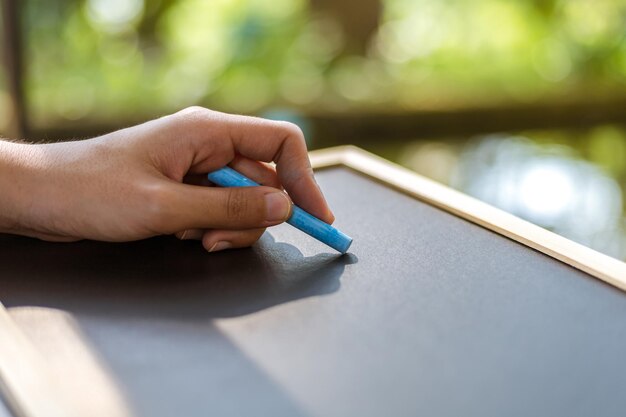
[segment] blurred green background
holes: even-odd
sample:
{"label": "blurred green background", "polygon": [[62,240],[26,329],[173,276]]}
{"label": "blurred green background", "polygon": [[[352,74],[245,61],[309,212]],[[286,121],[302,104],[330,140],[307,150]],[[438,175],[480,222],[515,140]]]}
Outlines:
{"label": "blurred green background", "polygon": [[353,143],[607,254],[626,260],[626,220],[624,195],[626,180],[626,8],[624,0],[77,0],[3,0],[4,67],[0,77],[0,133],[40,140],[57,140],[95,135],[196,104],[224,111],[291,120],[303,127],[312,148]]}

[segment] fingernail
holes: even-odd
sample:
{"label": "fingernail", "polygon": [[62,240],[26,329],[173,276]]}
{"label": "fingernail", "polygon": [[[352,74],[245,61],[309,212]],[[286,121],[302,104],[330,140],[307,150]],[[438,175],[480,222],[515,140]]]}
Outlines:
{"label": "fingernail", "polygon": [[231,242],[225,241],[219,241],[212,245],[208,251],[209,252],[215,252],[231,248],[232,246]]}
{"label": "fingernail", "polygon": [[266,220],[270,222],[280,222],[285,221],[288,217],[290,213],[291,209],[291,203],[288,196],[282,192],[273,192],[265,195],[266,205]]}

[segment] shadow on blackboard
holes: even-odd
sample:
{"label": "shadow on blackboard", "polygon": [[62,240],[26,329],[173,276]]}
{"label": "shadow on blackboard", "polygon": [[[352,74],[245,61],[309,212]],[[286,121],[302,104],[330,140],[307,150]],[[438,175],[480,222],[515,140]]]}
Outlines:
{"label": "shadow on blackboard", "polygon": [[[138,242],[117,244],[88,241],[68,244],[56,244],[0,234],[0,299],[7,307],[34,306],[43,307],[38,326],[54,326],[46,309],[57,309],[69,313],[76,323],[75,333],[82,346],[102,364],[98,372],[111,373],[128,397],[134,415],[157,417],[172,415],[200,416],[209,415],[251,415],[304,416],[308,414],[291,398],[290,394],[244,353],[214,324],[212,319],[246,315],[274,306],[309,297],[329,295],[341,289],[340,279],[346,265],[357,262],[355,255],[320,254],[306,258],[295,246],[275,241],[268,232],[253,248],[207,254],[198,242],[181,242],[167,236]],[[74,381],[78,385],[91,381]],[[126,358],[139,358],[136,362]]]}
{"label": "shadow on blackboard", "polygon": [[104,313],[108,316],[160,316],[202,319],[245,315],[270,307],[303,298],[330,294],[339,290],[341,277],[346,265],[358,262],[356,256],[325,253],[306,257],[293,245],[275,241],[271,234],[266,233],[253,248],[207,254],[197,242],[182,242],[170,237],[160,237],[138,242],[124,243],[82,242],[66,244],[40,242],[32,239],[10,236],[0,236],[0,300],[7,305],[32,305],[58,308],[72,312]]}

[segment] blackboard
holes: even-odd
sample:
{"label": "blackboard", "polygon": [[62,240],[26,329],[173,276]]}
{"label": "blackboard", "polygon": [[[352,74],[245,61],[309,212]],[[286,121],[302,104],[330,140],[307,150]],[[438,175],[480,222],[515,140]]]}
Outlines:
{"label": "blackboard", "polygon": [[[252,248],[213,254],[206,254],[198,244],[165,237],[124,244],[88,242],[53,244],[11,236],[0,236],[0,299],[11,313],[32,305],[67,312],[80,334],[122,394],[130,415],[152,417],[183,416],[504,416],[623,416],[626,409],[626,363],[621,360],[626,344],[626,295],[616,288],[544,254],[418,200],[346,168],[336,167],[318,171],[318,179],[337,217],[337,226],[355,239],[349,254],[342,256],[287,225],[273,228]],[[28,321],[16,322],[26,328]]]}

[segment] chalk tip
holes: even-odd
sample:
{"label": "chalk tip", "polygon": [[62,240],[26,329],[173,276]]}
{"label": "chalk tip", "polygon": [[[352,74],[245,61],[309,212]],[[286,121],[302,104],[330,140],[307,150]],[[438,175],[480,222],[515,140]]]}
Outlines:
{"label": "chalk tip", "polygon": [[336,248],[341,254],[346,254],[348,251],[353,241],[353,239],[346,236],[346,238],[342,243],[344,244],[340,247]]}

